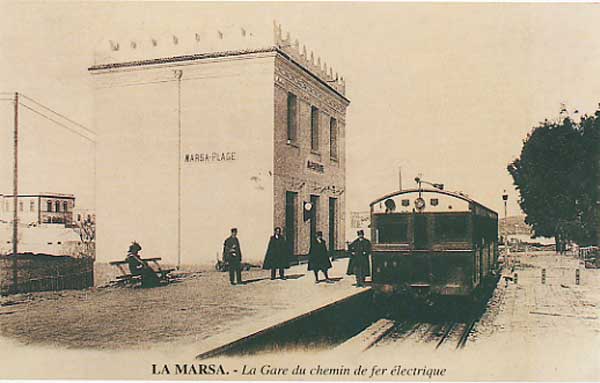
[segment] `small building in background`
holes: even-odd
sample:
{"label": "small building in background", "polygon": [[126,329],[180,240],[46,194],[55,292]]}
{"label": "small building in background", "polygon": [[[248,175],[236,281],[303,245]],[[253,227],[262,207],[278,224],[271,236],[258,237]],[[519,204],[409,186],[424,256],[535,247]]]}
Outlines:
{"label": "small building in background", "polygon": [[362,230],[364,231],[366,237],[370,239],[371,234],[370,225],[371,222],[370,211],[352,211],[349,213],[350,219],[350,224],[347,231],[346,236],[351,243],[357,236],[357,231]]}
{"label": "small building in background", "polygon": [[[73,194],[51,193],[39,193],[37,194],[21,194],[17,196],[17,209],[18,221],[21,225],[60,224],[67,226],[73,225],[73,211],[75,207],[75,198]],[[0,221],[7,223],[12,223],[14,218],[14,195],[0,195]]]}
{"label": "small building in background", "polygon": [[[94,242],[82,236],[82,229],[73,218],[76,197],[72,194],[50,193],[17,195],[17,256],[13,256],[14,195],[0,195],[0,295],[22,292],[84,288],[93,286]],[[94,215],[89,212],[90,218]]]}
{"label": "small building in background", "polygon": [[73,224],[75,225],[79,225],[83,222],[87,222],[95,224],[96,222],[96,215],[94,210],[90,209],[80,208],[76,207],[73,211]]}

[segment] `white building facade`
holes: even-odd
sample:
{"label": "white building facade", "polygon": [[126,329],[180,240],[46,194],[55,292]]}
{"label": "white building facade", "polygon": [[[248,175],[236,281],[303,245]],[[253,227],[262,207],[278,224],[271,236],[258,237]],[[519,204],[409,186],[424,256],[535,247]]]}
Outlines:
{"label": "white building facade", "polygon": [[[141,242],[145,256],[160,256],[166,260],[186,264],[207,264],[215,262],[231,227],[238,228],[244,260],[255,263],[262,260],[268,240],[275,225],[284,228],[294,253],[299,255],[308,253],[310,237],[317,230],[323,231],[336,250],[344,248],[345,176],[345,116],[349,101],[345,96],[345,82],[322,62],[283,34],[276,24],[269,34],[260,36],[241,28],[211,31],[193,36],[186,47],[177,35],[161,41],[152,38],[123,42],[107,41],[107,50],[90,69],[95,85],[95,129],[98,135],[97,196],[97,260],[108,260],[123,257],[131,240]],[[305,201],[315,204],[314,218],[306,221],[302,218]]]}

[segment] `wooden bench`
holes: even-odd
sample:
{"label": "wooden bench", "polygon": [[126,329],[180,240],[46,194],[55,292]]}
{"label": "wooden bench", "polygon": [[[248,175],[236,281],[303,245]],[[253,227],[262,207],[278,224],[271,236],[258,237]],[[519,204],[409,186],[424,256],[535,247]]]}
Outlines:
{"label": "wooden bench", "polygon": [[[128,267],[129,263],[125,260],[121,261],[115,261],[109,262],[110,265],[115,266],[120,270],[122,274],[116,277],[117,282],[121,282],[127,284],[133,284],[139,282],[141,283],[142,275],[135,275],[131,274]],[[170,273],[177,269],[164,269],[160,266],[159,261],[163,258],[157,257],[153,258],[145,258],[147,259],[139,258],[147,264],[152,263],[153,267],[149,265],[155,273],[161,282],[168,283],[168,278]]]}

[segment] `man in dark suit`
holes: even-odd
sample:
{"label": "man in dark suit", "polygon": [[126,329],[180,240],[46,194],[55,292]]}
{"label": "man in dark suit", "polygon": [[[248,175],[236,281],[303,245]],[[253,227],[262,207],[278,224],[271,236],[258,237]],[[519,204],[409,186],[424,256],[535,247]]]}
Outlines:
{"label": "man in dark suit", "polygon": [[237,278],[237,284],[242,284],[241,271],[241,264],[242,254],[239,241],[237,237],[237,228],[231,228],[231,234],[224,242],[223,255],[223,259],[227,266],[229,273],[230,283],[235,286],[236,282]]}
{"label": "man in dark suit", "polygon": [[263,264],[263,269],[271,269],[271,279],[274,280],[276,276],[276,271],[279,270],[279,277],[283,280],[285,280],[285,269],[289,268],[290,254],[290,250],[285,239],[281,234],[281,228],[276,227],[273,236],[271,236],[269,241],[268,246]]}
{"label": "man in dark suit", "polygon": [[369,240],[364,237],[364,231],[360,229],[357,233],[358,237],[355,241],[353,241],[349,248],[351,253],[351,257],[349,262],[347,275],[356,274],[356,287],[364,287],[365,283],[365,277],[370,274],[370,266],[369,257],[371,253],[371,244]]}
{"label": "man in dark suit", "polygon": [[331,282],[327,270],[332,267],[332,265],[329,259],[329,255],[326,244],[321,231],[316,232],[316,238],[312,241],[309,252],[308,260],[308,271],[313,270],[315,277],[315,283],[319,283],[318,275],[318,271],[322,271],[325,277],[325,282]]}

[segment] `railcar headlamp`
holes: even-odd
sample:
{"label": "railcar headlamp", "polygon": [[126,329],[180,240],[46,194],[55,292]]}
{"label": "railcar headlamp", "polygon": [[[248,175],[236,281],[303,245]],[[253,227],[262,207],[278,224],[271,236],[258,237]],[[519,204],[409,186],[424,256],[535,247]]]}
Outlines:
{"label": "railcar headlamp", "polygon": [[417,210],[422,210],[425,206],[425,200],[422,198],[420,197],[415,200],[415,206]]}

